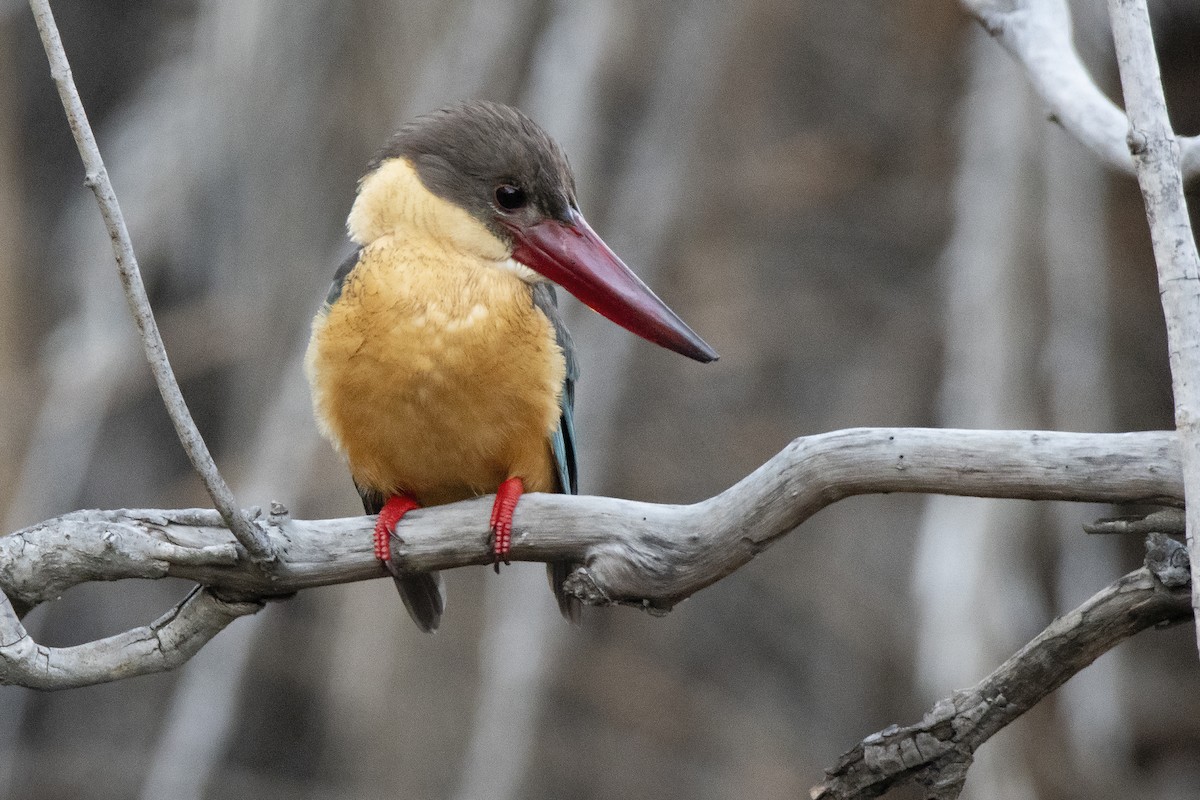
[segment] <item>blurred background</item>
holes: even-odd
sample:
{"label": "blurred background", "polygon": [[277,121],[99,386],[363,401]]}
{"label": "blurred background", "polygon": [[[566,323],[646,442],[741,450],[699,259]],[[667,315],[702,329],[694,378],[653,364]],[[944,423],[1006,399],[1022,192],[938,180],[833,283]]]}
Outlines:
{"label": "blurred background", "polygon": [[[361,509],[343,465],[315,432],[299,362],[312,316],[347,248],[343,225],[363,165],[402,120],[466,96],[519,104],[566,146],[590,223],[723,357],[704,367],[648,345],[572,304],[568,310],[584,367],[578,400],[584,492],[689,503],[725,489],[798,436],[857,425],[1015,427],[1113,431],[1172,427],[1165,340],[1142,203],[1133,178],[1112,174],[1053,124],[1011,60],[948,0],[685,0],[660,4],[628,0],[58,0],[54,5],[68,53],[129,224],[175,367],[200,426],[243,505],[283,501],[299,517],[355,516]],[[1111,508],[891,495],[851,499],[827,509],[752,564],[657,619],[630,609],[590,609],[578,630],[561,622],[538,566],[454,571],[444,627],[432,638],[416,632],[387,580],[310,591],[233,624],[181,671],[51,695],[0,687],[0,798],[799,798],[858,739],[893,722],[912,723],[937,699],[984,676],[1052,619],[1141,562],[1141,542],[1085,536],[1079,525]],[[0,504],[4,532],[81,507],[180,507],[208,502],[173,435],[132,332],[98,213],[79,164],[28,8],[10,0],[0,3]],[[982,748],[964,794],[972,799],[1196,797],[1200,787],[1200,677],[1191,630],[1148,631],[1116,649]],[[188,590],[181,582],[83,585],[27,617],[32,634],[45,644],[73,644],[151,621]],[[1200,14],[1189,0],[1153,4],[1175,129],[1200,133]],[[1102,3],[1078,3],[1075,40],[1103,87],[1117,86]]]}

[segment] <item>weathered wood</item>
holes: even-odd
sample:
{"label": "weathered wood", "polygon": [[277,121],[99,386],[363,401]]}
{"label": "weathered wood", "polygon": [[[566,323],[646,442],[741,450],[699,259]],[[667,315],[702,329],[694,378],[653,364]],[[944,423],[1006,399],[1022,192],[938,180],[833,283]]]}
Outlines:
{"label": "weathered wood", "polygon": [[902,727],[893,725],[867,737],[827,772],[827,781],[811,790],[812,800],[865,800],[902,785],[916,784],[925,787],[925,797],[949,800],[957,798],[978,747],[1116,644],[1148,627],[1186,620],[1191,616],[1185,548],[1178,542],[1159,535],[1147,542],[1146,566],[1130,573],[1099,592],[1073,611],[1057,619],[977,685],[939,701],[918,723]]}
{"label": "weathered wood", "polygon": [[[588,604],[629,604],[660,612],[738,569],[817,511],[845,497],[869,493],[916,492],[1007,498],[1182,504],[1182,480],[1175,434],[1158,432],[1116,434],[882,428],[845,430],[798,439],[748,477],[714,498],[684,507],[605,498],[531,494],[523,498],[515,514],[512,559],[534,561],[567,560],[584,564],[568,580],[568,588]],[[81,582],[174,576],[198,581],[225,601],[258,600],[316,586],[386,576],[371,550],[372,517],[302,521],[277,508],[263,521],[280,559],[268,573],[257,567],[230,538],[218,512],[203,510],[78,511],[0,538],[0,588],[19,607],[30,608]],[[399,527],[393,556],[401,568],[428,570],[491,563],[487,543],[488,497],[409,513]],[[24,637],[12,612],[0,623],[0,658],[21,660],[11,651]],[[129,660],[146,660],[146,653],[108,648],[112,680],[129,673]],[[180,662],[155,655],[139,671],[170,668]],[[26,672],[10,669],[0,673],[0,682],[19,680]],[[100,670],[80,672],[77,685],[95,682]]]}
{"label": "weathered wood", "polygon": [[[1051,117],[1113,169],[1133,175],[1134,167],[1126,140],[1129,124],[1126,114],[1101,91],[1082,62],[1072,40],[1071,14],[1066,0],[961,0],[964,9],[978,20],[988,33],[1024,67],[1034,88],[1046,103]],[[1190,179],[1200,175],[1200,138],[1193,136],[1180,139],[1184,174]]]}
{"label": "weathered wood", "polygon": [[35,643],[19,623],[7,598],[0,594],[0,683],[47,690],[71,688],[170,670],[184,664],[206,643],[236,618],[260,610],[260,602],[225,602],[203,587],[196,587],[181,603],[152,623],[112,636],[72,647],[48,647]]}
{"label": "weathered wood", "polygon": [[[864,494],[911,492],[1006,498],[1182,505],[1181,474],[1174,434],[1158,432],[1117,434],[881,428],[844,430],[797,439],[744,480],[713,498],[688,506],[645,503],[610,498],[533,495],[523,498],[514,517],[513,559],[529,561],[573,560],[587,564],[571,584],[587,603],[623,602],[665,608],[732,572],[822,508],[845,497]],[[371,517],[305,521],[274,513],[263,520],[280,553],[280,565],[268,574],[246,567],[216,513],[203,510],[79,511],[0,538],[0,587],[14,599],[34,606],[83,581],[172,576],[192,579],[227,595],[272,596],[315,586],[384,576],[370,549]],[[399,567],[419,571],[491,563],[486,541],[488,497],[409,513],[398,528],[394,556]]]}
{"label": "weathered wood", "polygon": [[[1167,332],[1168,353],[1171,370],[1176,426],[1179,434],[1186,492],[1194,498],[1200,497],[1200,258],[1193,233],[1184,192],[1180,141],[1173,131],[1168,114],[1146,0],[1109,0],[1109,10],[1122,87],[1129,119],[1128,141],[1147,214]],[[1193,502],[1187,510],[1186,528],[1193,573],[1193,608],[1200,611],[1200,502]],[[1197,644],[1200,648],[1200,612],[1198,616]]]}

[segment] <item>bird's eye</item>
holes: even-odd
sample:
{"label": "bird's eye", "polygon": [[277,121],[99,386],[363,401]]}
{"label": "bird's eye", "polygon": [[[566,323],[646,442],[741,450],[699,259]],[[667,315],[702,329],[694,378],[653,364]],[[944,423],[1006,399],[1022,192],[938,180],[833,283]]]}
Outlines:
{"label": "bird's eye", "polygon": [[495,189],[495,199],[497,204],[503,209],[510,211],[518,210],[526,205],[528,201],[525,191],[517,186],[510,184],[502,184]]}

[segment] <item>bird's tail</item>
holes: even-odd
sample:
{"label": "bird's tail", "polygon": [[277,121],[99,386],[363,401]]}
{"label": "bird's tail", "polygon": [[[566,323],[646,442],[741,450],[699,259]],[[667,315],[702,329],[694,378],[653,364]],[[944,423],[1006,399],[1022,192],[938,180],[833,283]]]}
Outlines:
{"label": "bird's tail", "polygon": [[438,628],[445,608],[445,588],[439,572],[398,572],[393,574],[394,581],[404,604],[411,618],[423,632],[432,633]]}
{"label": "bird's tail", "polygon": [[573,624],[580,625],[582,617],[582,604],[579,599],[564,592],[563,587],[564,581],[576,565],[569,562],[552,562],[547,564],[548,577],[558,603],[560,612],[564,618]]}

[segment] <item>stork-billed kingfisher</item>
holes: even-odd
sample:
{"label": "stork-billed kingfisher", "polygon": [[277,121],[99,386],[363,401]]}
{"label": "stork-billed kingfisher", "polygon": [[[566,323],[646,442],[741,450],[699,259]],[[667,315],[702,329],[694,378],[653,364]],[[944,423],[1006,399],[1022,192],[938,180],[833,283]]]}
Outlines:
{"label": "stork-billed kingfisher", "polygon": [[[338,269],[326,300],[315,319],[305,362],[320,430],[345,457],[367,514],[379,514],[374,533],[375,554],[391,571],[410,615],[423,631],[435,630],[444,608],[444,589],[437,573],[399,571],[390,563],[390,536],[408,510],[495,493],[489,536],[495,566],[509,557],[513,511],[522,492],[577,492],[573,392],[577,371],[570,338],[558,314],[553,283],[563,287],[593,309],[639,336],[699,361],[712,362],[718,355],[650,290],[592,230],[578,209],[573,175],[561,148],[532,120],[516,109],[488,102],[468,102],[418,118],[401,129],[369,164],[346,223],[356,250]],[[564,617],[578,619],[579,603],[561,590],[571,564],[549,564],[549,574]]]}

